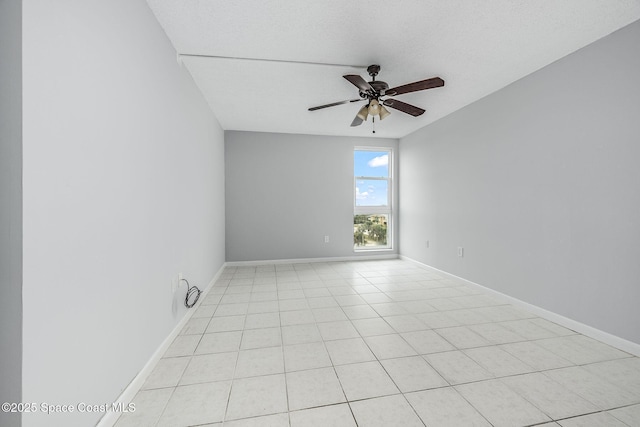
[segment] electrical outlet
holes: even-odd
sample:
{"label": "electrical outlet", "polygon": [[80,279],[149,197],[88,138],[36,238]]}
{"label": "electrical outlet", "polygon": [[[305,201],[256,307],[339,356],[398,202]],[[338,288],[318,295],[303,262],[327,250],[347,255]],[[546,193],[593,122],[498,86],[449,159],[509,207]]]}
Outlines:
{"label": "electrical outlet", "polygon": [[464,251],[463,247],[458,247],[457,250],[458,257],[463,257]]}
{"label": "electrical outlet", "polygon": [[324,237],[324,243],[329,243],[329,237],[330,236],[326,235]]}
{"label": "electrical outlet", "polygon": [[172,293],[175,293],[179,287],[183,278],[182,273],[178,273],[177,275],[172,278],[171,285],[171,289]]}

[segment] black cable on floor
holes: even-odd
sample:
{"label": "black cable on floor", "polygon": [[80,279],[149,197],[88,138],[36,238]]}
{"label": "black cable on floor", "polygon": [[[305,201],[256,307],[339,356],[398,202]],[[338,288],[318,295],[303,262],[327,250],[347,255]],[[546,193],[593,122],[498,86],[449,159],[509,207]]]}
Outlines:
{"label": "black cable on floor", "polygon": [[187,292],[185,298],[185,306],[188,308],[192,308],[197,302],[202,292],[195,286],[191,287],[188,281],[188,280],[183,278],[181,280],[187,283],[187,288],[188,286]]}

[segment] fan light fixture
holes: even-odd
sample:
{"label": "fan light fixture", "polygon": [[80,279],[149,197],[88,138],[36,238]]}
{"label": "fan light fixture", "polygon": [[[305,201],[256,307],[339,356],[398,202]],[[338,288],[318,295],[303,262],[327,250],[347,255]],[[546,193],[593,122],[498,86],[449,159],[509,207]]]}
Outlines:
{"label": "fan light fixture", "polygon": [[384,106],[380,106],[380,113],[379,111],[380,120],[382,120],[388,116],[390,115],[390,113]]}
{"label": "fan light fixture", "polygon": [[357,117],[366,122],[368,115],[375,116],[379,116],[381,121],[382,120],[391,114],[384,106],[380,105],[379,101],[375,99],[372,99],[369,104],[362,107],[357,113]]}
{"label": "fan light fixture", "polygon": [[370,115],[374,116],[379,115],[380,109],[380,105],[377,99],[372,99],[369,104],[368,111],[369,115]]}
{"label": "fan light fixture", "polygon": [[368,113],[368,105],[364,105],[358,112],[356,116],[362,120],[366,121]]}

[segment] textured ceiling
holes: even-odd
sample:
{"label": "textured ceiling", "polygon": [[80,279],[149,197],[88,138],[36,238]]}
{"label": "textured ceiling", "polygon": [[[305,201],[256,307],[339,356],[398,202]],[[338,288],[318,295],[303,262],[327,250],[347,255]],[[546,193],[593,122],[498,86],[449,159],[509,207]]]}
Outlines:
{"label": "textured ceiling", "polygon": [[[383,122],[376,122],[376,137],[399,138],[459,109],[640,18],[640,0],[488,0],[408,0],[398,1],[326,0],[311,2],[296,0],[188,0],[147,0],[150,6],[193,77],[225,130],[238,130],[328,135],[372,136],[371,121],[353,129],[350,124],[361,104],[347,104],[312,112],[306,111],[310,107],[359,97],[357,89],[340,76],[344,74],[360,74],[369,82],[366,65],[381,64],[382,70],[376,79],[386,81],[392,87],[436,76],[445,79],[445,87],[397,96],[398,99],[426,109],[426,113],[416,118],[395,110]],[[194,57],[185,55],[209,55],[217,58]]]}

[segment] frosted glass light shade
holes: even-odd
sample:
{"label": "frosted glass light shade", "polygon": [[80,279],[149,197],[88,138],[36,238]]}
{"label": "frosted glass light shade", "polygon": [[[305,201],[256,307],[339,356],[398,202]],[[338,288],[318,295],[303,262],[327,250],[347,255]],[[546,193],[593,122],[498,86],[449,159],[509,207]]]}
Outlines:
{"label": "frosted glass light shade", "polygon": [[380,120],[382,120],[388,116],[390,115],[390,113],[384,106],[380,106],[380,113],[379,111]]}
{"label": "frosted glass light shade", "polygon": [[368,112],[368,107],[369,106],[365,105],[358,111],[357,116],[359,118],[366,121]]}
{"label": "frosted glass light shade", "polygon": [[379,102],[375,99],[372,99],[369,104],[368,113],[373,116],[379,115],[380,111],[380,106]]}

